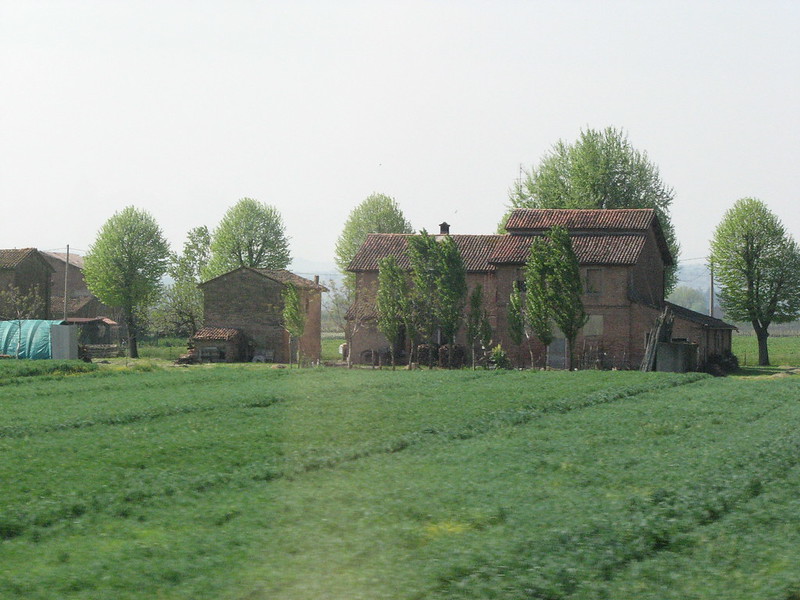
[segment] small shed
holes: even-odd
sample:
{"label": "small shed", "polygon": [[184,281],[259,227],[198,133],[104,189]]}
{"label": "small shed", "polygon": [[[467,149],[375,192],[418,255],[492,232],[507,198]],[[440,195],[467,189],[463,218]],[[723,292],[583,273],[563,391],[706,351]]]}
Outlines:
{"label": "small shed", "polygon": [[237,362],[242,360],[245,355],[245,349],[244,336],[240,330],[231,328],[204,327],[197,331],[191,339],[200,362]]}
{"label": "small shed", "polygon": [[0,321],[0,355],[10,356],[21,359],[50,359],[73,360],[78,358],[77,330],[61,321],[45,320],[12,320],[10,321]]}

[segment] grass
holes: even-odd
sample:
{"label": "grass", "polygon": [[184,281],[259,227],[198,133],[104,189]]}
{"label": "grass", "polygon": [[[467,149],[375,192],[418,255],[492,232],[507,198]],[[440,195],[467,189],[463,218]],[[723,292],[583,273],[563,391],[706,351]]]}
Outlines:
{"label": "grass", "polygon": [[45,376],[58,377],[80,373],[90,372],[96,370],[98,366],[88,363],[77,361],[35,360],[24,360],[9,359],[0,361],[0,385],[25,377],[41,377]]}
{"label": "grass", "polygon": [[[768,347],[771,365],[800,366],[800,336],[769,336],[768,341]],[[738,357],[741,366],[752,366],[758,364],[758,351],[757,338],[753,335],[732,335],[732,351]]]}
{"label": "grass", "polygon": [[791,598],[800,583],[794,567],[800,559],[800,513],[795,491],[800,479],[800,380],[794,377],[713,379],[706,376],[628,372],[381,371],[334,369],[277,370],[260,365],[179,367],[149,372],[105,370],[53,380],[31,377],[0,387],[0,479],[15,482],[0,497],[1,598],[310,598]]}
{"label": "grass", "polygon": [[322,340],[322,356],[321,354],[322,361],[341,361],[342,358],[339,352],[339,346],[346,341],[343,337],[323,337]]}
{"label": "grass", "polygon": [[187,346],[188,340],[185,338],[161,338],[154,341],[143,341],[139,342],[138,347],[139,354],[141,358],[150,358],[174,361],[180,356],[187,353]]}

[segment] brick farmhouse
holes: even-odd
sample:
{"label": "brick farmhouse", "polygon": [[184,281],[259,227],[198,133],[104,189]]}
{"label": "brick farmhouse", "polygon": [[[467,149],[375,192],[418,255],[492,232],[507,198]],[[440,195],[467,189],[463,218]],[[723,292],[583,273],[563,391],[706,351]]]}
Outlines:
{"label": "brick farmhouse", "polygon": [[[674,263],[656,214],[652,209],[516,209],[506,224],[507,233],[495,235],[453,235],[466,267],[469,293],[479,284],[483,287],[483,298],[493,330],[493,344],[499,343],[512,354],[516,364],[530,364],[530,352],[523,341],[522,347],[514,346],[508,332],[508,305],[514,282],[523,282],[525,265],[533,238],[542,235],[555,225],[568,229],[579,264],[584,288],[583,302],[589,320],[577,338],[575,348],[576,363],[585,367],[620,368],[638,368],[644,355],[648,337],[659,314],[669,305],[674,315],[673,338],[697,344],[699,365],[703,365],[708,357],[730,351],[733,326],[722,321],[664,301],[665,269]],[[356,275],[356,297],[348,315],[351,334],[350,348],[354,362],[367,362],[388,349],[389,341],[377,330],[375,304],[379,259],[394,255],[402,268],[411,269],[407,254],[408,234],[370,234],[348,267]],[[564,366],[565,340],[558,334],[548,350],[535,340],[531,349],[535,366]],[[462,327],[455,342],[467,346],[466,337]],[[407,341],[400,339],[396,351],[407,351]],[[447,224],[442,224],[440,235],[449,235]]]}
{"label": "brick farmhouse", "polygon": [[321,359],[321,293],[328,290],[318,283],[318,278],[312,281],[285,270],[241,267],[199,285],[204,297],[204,327],[195,334],[193,340],[201,356],[211,348],[224,349],[217,359],[229,362],[254,359],[289,363],[291,351],[288,334],[283,327],[282,312],[284,308],[282,292],[286,285],[293,284],[299,293],[301,304],[306,314],[305,330],[299,341],[301,354],[306,360],[314,362]]}

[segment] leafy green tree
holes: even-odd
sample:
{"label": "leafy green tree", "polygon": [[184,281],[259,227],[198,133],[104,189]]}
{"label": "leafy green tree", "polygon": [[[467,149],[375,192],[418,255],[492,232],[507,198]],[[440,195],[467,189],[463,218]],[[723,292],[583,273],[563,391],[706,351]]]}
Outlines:
{"label": "leafy green tree", "polygon": [[[408,253],[411,266],[412,298],[411,314],[415,323],[412,327],[424,338],[431,340],[437,333],[445,343],[453,345],[455,336],[463,320],[467,289],[466,282],[466,271],[458,248],[452,237],[446,235],[438,241],[436,236],[430,235],[424,229],[420,234],[409,238]],[[448,352],[448,362],[450,367],[453,352]]]}
{"label": "leafy green tree", "polygon": [[198,285],[201,281],[202,274],[210,258],[210,234],[207,226],[200,226],[189,231],[181,254],[172,255],[168,271],[173,280],[172,284],[166,286],[159,300],[150,312],[150,322],[159,331],[167,334],[191,336],[203,325],[203,295]]}
{"label": "leafy green tree", "polygon": [[405,323],[407,321],[408,299],[409,292],[406,274],[399,266],[395,257],[390,255],[379,260],[378,289],[376,301],[376,308],[378,315],[377,325],[379,330],[389,341],[389,345],[393,371],[396,366],[395,346]]}
{"label": "leafy green tree", "polygon": [[[438,284],[438,297],[435,306],[436,317],[441,331],[443,340],[450,345],[454,344],[456,335],[463,321],[467,294],[466,271],[459,249],[452,237],[447,235],[437,243],[440,263],[440,270]],[[448,366],[452,366],[451,361],[453,352],[448,352]]]}
{"label": "leafy green tree", "polygon": [[508,313],[509,334],[513,342],[518,348],[522,345],[523,339],[526,341],[531,362],[531,366],[533,366],[533,353],[531,345],[531,331],[528,325],[524,298],[517,282],[515,281],[509,298]]}
{"label": "leafy green tree", "polygon": [[469,312],[467,318],[467,337],[470,343],[473,371],[476,366],[476,354],[475,349],[479,342],[482,347],[488,349],[491,343],[492,333],[488,315],[483,303],[483,288],[481,284],[477,284],[473,290],[469,297]]}
{"label": "leafy green tree", "polygon": [[[658,168],[649,160],[646,153],[633,148],[624,131],[610,127],[603,130],[588,129],[581,132],[578,140],[571,145],[560,140],[538,165],[526,171],[522,180],[509,189],[510,208],[563,208],[578,209],[651,208],[655,210],[675,263],[679,254],[679,247],[669,211],[674,198],[674,191],[662,181]],[[670,291],[677,281],[676,266],[667,268],[666,292]],[[503,231],[508,212],[498,228]]]}
{"label": "leafy green tree", "polygon": [[553,289],[554,281],[552,250],[551,246],[543,237],[536,237],[532,242],[525,270],[526,292],[525,303],[526,319],[530,328],[543,345],[547,347],[551,344],[554,338],[551,323],[553,298],[558,292]]}
{"label": "leafy green tree", "polygon": [[[440,277],[441,264],[438,244],[435,237],[422,230],[419,235],[410,237],[408,241],[408,255],[411,266],[412,298],[412,318],[414,322],[413,328],[423,340],[431,341],[437,330],[437,311],[435,307],[439,299],[438,285]],[[431,351],[431,364],[433,354]]]}
{"label": "leafy green tree", "polygon": [[573,249],[570,236],[564,227],[553,227],[548,234],[552,245],[552,251],[551,258],[552,262],[553,284],[550,288],[553,293],[551,308],[554,321],[564,335],[567,341],[567,370],[572,368],[574,352],[574,342],[580,330],[588,320],[588,316],[585,312],[582,300],[583,291],[578,261]]}
{"label": "leafy green tree", "polygon": [[707,313],[709,304],[708,299],[708,293],[692,287],[684,285],[680,285],[675,287],[667,299],[673,303],[701,313]]}
{"label": "leafy green tree", "polygon": [[169,270],[170,276],[177,280],[184,280],[198,283],[202,282],[202,276],[211,258],[211,235],[207,226],[202,225],[194,228],[189,231],[181,254],[173,256]]}
{"label": "leafy green tree", "polygon": [[568,232],[562,227],[553,227],[546,236],[534,239],[526,266],[526,317],[531,328],[546,347],[552,343],[553,337],[551,322],[555,324],[565,336],[567,343],[567,368],[572,369],[575,338],[588,319],[583,307],[582,298],[582,287],[578,262],[573,250]]}
{"label": "leafy green tree", "polygon": [[289,246],[282,217],[276,208],[250,198],[243,198],[227,211],[211,238],[211,257],[203,273],[203,279],[210,279],[243,266],[256,268],[279,269],[286,268],[291,261]]}
{"label": "leafy green tree", "polygon": [[727,317],[736,321],[751,322],[758,341],[759,365],[769,365],[768,343],[769,325],[793,321],[800,316],[800,252],[796,243],[786,232],[779,218],[762,202],[753,198],[739,199],[725,214],[715,230],[711,243],[710,263],[716,280],[720,286],[719,299]]}
{"label": "leafy green tree", "polygon": [[[282,291],[282,296],[284,304],[282,315],[284,328],[288,333],[290,337],[290,356],[292,340],[297,340],[297,353],[296,357],[299,368],[301,358],[300,339],[304,332],[306,323],[306,316],[303,309],[299,292],[294,284],[288,283]],[[291,355],[290,357],[290,366],[291,364]]]}
{"label": "leafy green tree", "polygon": [[129,206],[112,216],[103,226],[85,258],[84,275],[89,290],[108,306],[120,308],[128,330],[130,358],[138,358],[137,331],[137,312],[150,305],[160,289],[160,280],[168,266],[169,248],[155,219],[148,213]]}
{"label": "leafy green tree", "polygon": [[335,258],[337,266],[344,273],[347,287],[352,289],[355,284],[354,275],[346,271],[348,266],[369,233],[412,233],[413,229],[394,199],[384,194],[373,193],[351,211],[335,246]]}

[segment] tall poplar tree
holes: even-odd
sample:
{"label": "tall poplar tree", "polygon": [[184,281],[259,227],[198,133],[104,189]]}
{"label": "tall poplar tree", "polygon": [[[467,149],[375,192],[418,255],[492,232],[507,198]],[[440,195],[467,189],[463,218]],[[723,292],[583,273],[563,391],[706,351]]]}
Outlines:
{"label": "tall poplar tree", "polygon": [[282,293],[282,298],[284,303],[284,307],[282,313],[284,329],[288,332],[290,339],[290,366],[291,364],[291,345],[293,339],[297,341],[296,361],[299,368],[301,358],[300,339],[304,333],[306,322],[306,315],[303,309],[299,292],[294,284],[289,283],[284,286]]}
{"label": "tall poplar tree", "polygon": [[408,286],[406,274],[399,266],[395,257],[390,255],[379,260],[378,289],[376,301],[376,308],[378,315],[378,330],[388,339],[393,371],[396,366],[395,347],[401,332],[408,318]]}
{"label": "tall poplar tree", "polygon": [[554,227],[543,237],[535,238],[531,246],[529,258],[526,265],[526,303],[528,323],[545,346],[549,346],[553,339],[551,322],[555,324],[565,336],[567,345],[566,351],[567,369],[572,369],[575,338],[588,319],[583,307],[582,298],[582,286],[577,258],[574,253],[568,232],[562,227]]}

